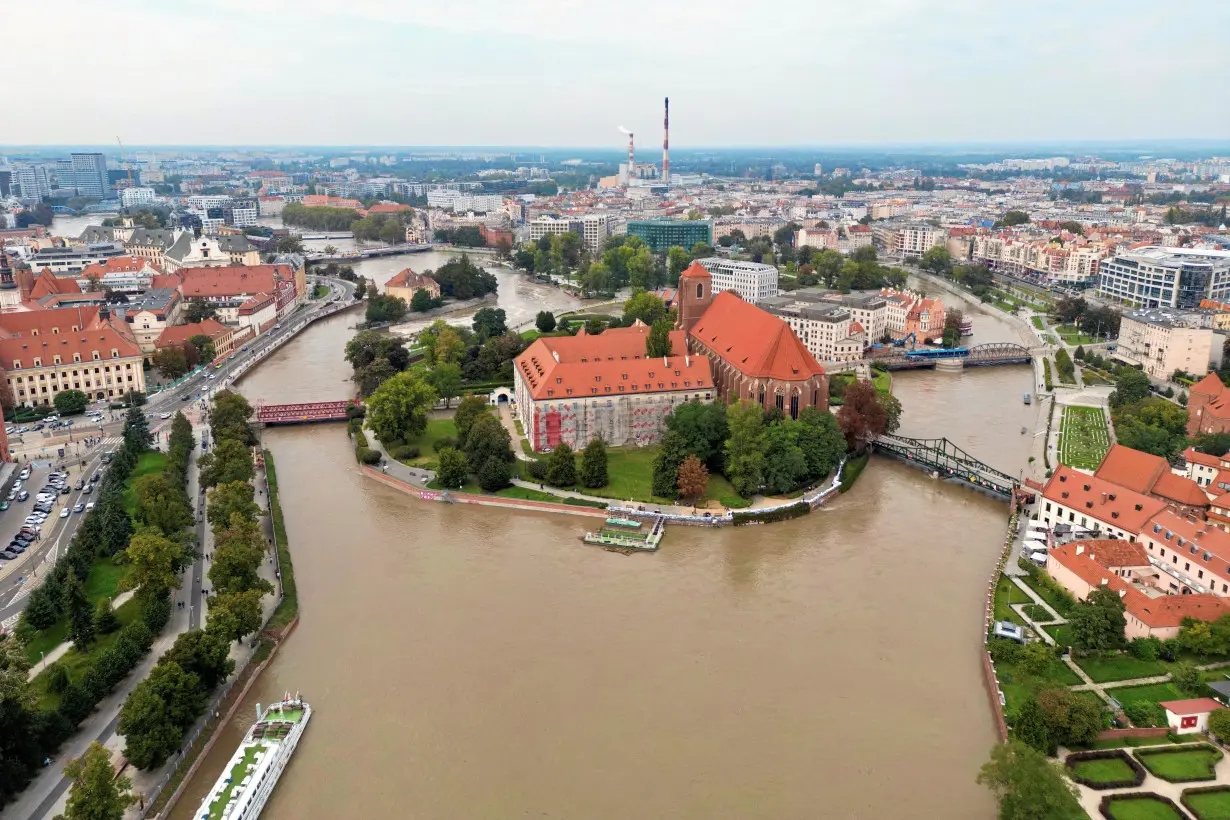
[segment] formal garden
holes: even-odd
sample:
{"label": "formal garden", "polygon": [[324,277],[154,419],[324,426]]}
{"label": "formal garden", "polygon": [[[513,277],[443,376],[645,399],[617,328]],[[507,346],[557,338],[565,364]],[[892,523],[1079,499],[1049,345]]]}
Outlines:
{"label": "formal garden", "polygon": [[1063,411],[1059,440],[1059,459],[1062,464],[1078,469],[1094,470],[1100,465],[1110,446],[1109,432],[1103,409],[1098,407],[1066,406]]}

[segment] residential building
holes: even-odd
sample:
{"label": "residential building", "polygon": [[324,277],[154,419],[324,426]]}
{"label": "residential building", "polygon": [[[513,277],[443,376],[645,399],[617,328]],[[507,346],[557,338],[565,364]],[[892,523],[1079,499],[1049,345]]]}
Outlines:
{"label": "residential building", "polygon": [[84,289],[91,280],[97,279],[100,287],[118,292],[130,293],[144,291],[151,286],[152,277],[161,273],[146,259],[130,256],[120,256],[110,258],[95,264],[88,265],[80,271],[77,277],[77,284]]}
{"label": "residential building", "polygon": [[712,287],[714,292],[733,291],[746,301],[756,304],[778,295],[779,271],[772,265],[715,257],[697,260],[712,275]]}
{"label": "residential building", "polygon": [[112,244],[99,244],[82,247],[52,247],[40,249],[29,257],[27,261],[33,271],[51,270],[56,275],[65,276],[79,273],[89,266],[99,264],[109,259],[126,256],[123,246]]}
{"label": "residential building", "polygon": [[1193,515],[1203,520],[1209,505],[1208,497],[1199,483],[1187,477],[1173,472],[1167,460],[1161,457],[1133,449],[1116,443],[1112,446],[1094,474],[1098,478],[1164,502],[1168,508],[1182,515]]}
{"label": "residential building", "polygon": [[578,219],[581,237],[585,246],[593,253],[601,252],[608,236],[611,234],[611,217],[606,214],[585,214]]}
{"label": "residential building", "polygon": [[1197,308],[1203,300],[1230,302],[1230,251],[1206,251],[1169,247],[1149,246],[1120,253],[1100,263],[1098,292],[1128,305],[1144,308]]}
{"label": "residential building", "polygon": [[106,200],[113,195],[107,172],[105,157],[102,153],[71,153],[71,160],[77,193],[82,196],[95,196]]}
{"label": "residential building", "polygon": [[236,334],[234,329],[226,326],[213,319],[207,318],[200,322],[166,327],[157,337],[155,347],[160,350],[170,347],[180,347],[191,342],[192,338],[203,335],[208,337],[214,348],[215,358],[229,355],[234,351]]}
{"label": "residential building", "polygon": [[655,252],[663,252],[675,245],[689,250],[698,242],[713,245],[713,226],[711,222],[702,220],[681,220],[657,219],[655,220],[628,220],[627,225],[627,234],[640,237]]}
{"label": "residential building", "polygon": [[925,223],[910,223],[902,226],[896,235],[896,246],[893,251],[900,254],[904,257],[919,257],[932,247],[947,245],[947,232],[942,228]]}
{"label": "residential building", "polygon": [[129,255],[148,260],[155,267],[165,270],[165,253],[176,241],[177,235],[183,232],[170,229],[158,229],[136,228],[128,239],[124,241],[124,246]]}
{"label": "residential building", "polygon": [[535,242],[545,236],[560,235],[570,232],[580,232],[572,221],[564,218],[548,215],[542,215],[530,222],[530,241]]}
{"label": "residential building", "polygon": [[410,268],[406,268],[396,274],[386,283],[385,288],[386,295],[398,297],[404,300],[409,304],[417,290],[426,290],[432,298],[438,298],[440,294],[439,284],[431,277],[417,273]]}
{"label": "residential building", "polygon": [[1133,365],[1140,365],[1146,374],[1155,379],[1168,381],[1177,369],[1197,377],[1220,367],[1225,337],[1210,328],[1198,326],[1183,315],[1166,310],[1137,310],[1122,317],[1115,357]]}
{"label": "residential building", "polygon": [[14,194],[22,201],[29,204],[38,204],[51,196],[51,185],[46,166],[30,164],[21,164],[15,166],[12,171],[12,184],[18,189]]}
{"label": "residential building", "polygon": [[[202,300],[210,303],[217,309],[219,321],[232,325],[257,323],[256,315],[264,323],[261,312],[267,306],[272,308],[273,315],[280,320],[306,299],[306,282],[300,291],[299,278],[302,274],[285,265],[258,265],[209,268],[192,267],[179,271],[182,281],[179,288],[182,297],[187,301]],[[241,322],[241,316],[250,318]]]}
{"label": "residential building", "polygon": [[819,250],[831,249],[838,250],[839,232],[836,228],[820,227],[813,228],[802,228],[795,233],[795,248],[809,247]]}
{"label": "residential building", "polygon": [[1135,541],[1147,522],[1167,507],[1165,502],[1141,493],[1130,490],[1108,480],[1080,473],[1070,467],[1059,465],[1043,489],[1039,518],[1048,528],[1064,523],[1076,529],[1109,538]]}
{"label": "residential building", "polygon": [[105,307],[93,306],[14,313],[0,315],[0,369],[18,405],[51,405],[58,393],[69,389],[82,390],[92,399],[117,399],[132,391],[145,391],[141,351],[135,341],[115,328]]}
{"label": "residential building", "polygon": [[680,276],[676,301],[678,311],[677,328],[687,331],[688,352],[709,357],[717,392],[727,403],[745,398],[767,409],[778,408],[791,418],[797,418],[800,410],[813,405],[824,410],[828,405],[828,380],[824,369],[785,321],[729,292],[713,293],[711,273],[694,261]]}
{"label": "residential building", "polygon": [[120,190],[119,195],[121,206],[124,208],[132,208],[144,205],[154,204],[156,198],[156,194],[154,188],[144,187],[132,187]]}
{"label": "residential building", "polygon": [[821,298],[819,294],[805,294],[799,290],[763,301],[760,307],[785,321],[813,357],[819,361],[841,363],[863,359],[866,337],[863,327],[853,320],[850,310],[839,303]]}
{"label": "residential building", "polygon": [[692,400],[711,402],[715,393],[709,360],[703,356],[689,356],[684,330],[671,332],[672,356],[647,359],[645,352],[649,327],[640,322],[630,327],[609,329],[592,337],[582,330],[574,337],[540,337],[514,361],[514,387],[517,415],[535,452],[551,450],[564,443],[577,450],[599,436],[610,446],[654,444],[660,439],[665,429],[665,418],[680,404]]}

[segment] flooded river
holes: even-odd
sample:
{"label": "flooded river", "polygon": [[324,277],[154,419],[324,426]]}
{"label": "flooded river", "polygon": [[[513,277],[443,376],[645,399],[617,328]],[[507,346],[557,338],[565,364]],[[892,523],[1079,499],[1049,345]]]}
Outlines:
{"label": "flooded river", "polygon": [[[269,430],[264,439],[276,454],[302,607],[301,622],[223,735],[173,816],[187,820],[253,718],[254,705],[300,689],[318,712],[264,814],[271,819],[351,817],[755,818],[890,817],[988,818],[993,800],[973,780],[994,739],[978,662],[983,586],[1002,539],[1006,505],[885,459],[875,459],[852,492],[813,516],[774,526],[710,531],[671,527],[660,553],[627,557],[581,546],[582,519],[421,503],[362,478],[340,425]],[[1027,367],[905,374],[896,381],[910,435],[948,436],[986,461],[1015,471],[1024,451],[1018,427],[1033,421],[1020,399],[1031,383]],[[248,397],[280,402],[317,399],[346,389],[348,373],[340,354],[355,315],[319,322],[241,383]],[[1002,316],[975,316],[977,340],[1015,332]]]}

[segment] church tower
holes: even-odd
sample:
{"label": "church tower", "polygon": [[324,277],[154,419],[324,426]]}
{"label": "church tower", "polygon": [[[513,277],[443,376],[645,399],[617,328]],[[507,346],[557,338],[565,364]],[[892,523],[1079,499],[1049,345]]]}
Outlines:
{"label": "church tower", "polygon": [[678,283],[678,289],[675,300],[678,310],[677,328],[688,332],[694,327],[711,303],[713,299],[711,274],[698,262],[694,261],[688,268],[681,273]]}

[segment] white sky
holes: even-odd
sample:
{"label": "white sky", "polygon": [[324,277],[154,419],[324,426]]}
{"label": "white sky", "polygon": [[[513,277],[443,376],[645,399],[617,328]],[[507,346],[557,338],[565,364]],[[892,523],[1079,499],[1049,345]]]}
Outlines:
{"label": "white sky", "polygon": [[0,144],[106,144],[121,136],[126,144],[552,145],[620,147],[620,123],[637,133],[637,145],[652,150],[661,143],[662,97],[672,97],[672,147],[926,142],[1218,138],[1230,136],[1230,3],[1225,0],[1031,0],[767,0],[403,0],[0,0],[3,123]]}

